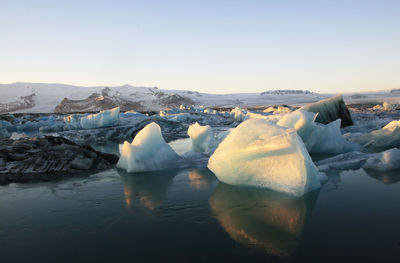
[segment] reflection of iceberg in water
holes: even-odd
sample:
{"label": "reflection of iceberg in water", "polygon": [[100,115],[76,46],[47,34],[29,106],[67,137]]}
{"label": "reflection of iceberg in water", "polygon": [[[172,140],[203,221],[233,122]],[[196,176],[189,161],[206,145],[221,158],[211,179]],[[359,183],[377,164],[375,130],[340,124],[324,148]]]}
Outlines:
{"label": "reflection of iceberg in water", "polygon": [[193,169],[189,171],[188,176],[191,188],[196,190],[200,190],[209,187],[214,180],[215,182],[215,177],[213,173],[208,169]]}
{"label": "reflection of iceberg in water", "polygon": [[392,184],[396,183],[400,181],[400,169],[393,170],[389,171],[376,171],[365,169],[363,170],[367,173],[366,174],[373,178],[378,180],[385,184]]}
{"label": "reflection of iceberg in water", "polygon": [[124,184],[124,193],[127,207],[129,208],[133,207],[133,203],[136,198],[142,205],[151,210],[153,210],[161,206],[167,189],[170,184],[177,173],[176,171],[170,170],[172,171],[157,172],[138,174],[130,174],[124,171],[118,169],[118,172],[120,175]]}
{"label": "reflection of iceberg in water", "polygon": [[285,257],[289,257],[294,251],[298,244],[307,218],[310,214],[318,195],[317,191],[312,192],[300,198],[296,198],[279,193],[264,189],[251,189],[238,187],[234,187],[220,183],[211,197],[209,202],[212,210],[215,216],[221,225],[230,236],[237,242],[263,250],[276,256]]}

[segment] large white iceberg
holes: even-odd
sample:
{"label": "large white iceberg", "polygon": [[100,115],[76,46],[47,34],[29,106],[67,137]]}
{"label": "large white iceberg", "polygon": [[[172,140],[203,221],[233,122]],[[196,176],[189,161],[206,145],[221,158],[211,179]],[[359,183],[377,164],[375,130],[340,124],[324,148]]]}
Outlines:
{"label": "large white iceberg", "polygon": [[216,142],[214,138],[213,132],[210,126],[208,125],[203,126],[199,125],[197,122],[194,124],[189,126],[188,130],[188,134],[192,141],[192,150],[196,152],[199,152],[210,153],[214,150],[216,146]]}
{"label": "large white iceberg", "polygon": [[166,168],[173,167],[180,158],[176,152],[172,149],[170,145],[166,143],[161,133],[161,129],[159,125],[153,122],[143,128],[135,137],[131,144],[126,141],[119,146],[120,154],[120,158],[117,164],[117,167],[125,170],[130,173],[161,170]]}
{"label": "large white iceberg", "polygon": [[312,161],[307,151],[303,142],[294,129],[285,129],[273,123],[260,119],[251,119],[244,122],[231,132],[218,147],[210,158],[208,164],[209,169],[214,173],[219,180],[227,184],[249,186],[263,187],[290,194],[300,196],[311,190],[318,188],[320,185],[318,170]]}
{"label": "large white iceberg", "polygon": [[302,111],[297,110],[289,114],[283,116],[277,123],[277,125],[288,128],[294,128],[302,139],[306,146],[308,150],[311,150],[314,145],[316,141],[315,135],[312,139],[314,131],[318,128],[314,122],[317,114],[312,112]]}
{"label": "large white iceberg", "polygon": [[118,123],[120,109],[121,108],[117,107],[109,110],[101,111],[96,114],[91,114],[80,118],[80,124],[82,128],[86,129],[97,128],[113,126]]}

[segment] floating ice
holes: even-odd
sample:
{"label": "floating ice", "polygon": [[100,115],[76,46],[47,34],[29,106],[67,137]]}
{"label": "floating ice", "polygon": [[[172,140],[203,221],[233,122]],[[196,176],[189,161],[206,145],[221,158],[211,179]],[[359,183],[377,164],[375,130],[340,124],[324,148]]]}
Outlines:
{"label": "floating ice", "polygon": [[274,123],[259,119],[251,119],[244,122],[231,132],[218,147],[210,158],[208,164],[209,169],[215,174],[220,181],[233,185],[237,185],[263,187],[290,194],[300,196],[307,192],[316,188],[320,187],[318,170],[312,161],[301,139],[293,129],[285,129],[274,124]]}
{"label": "floating ice", "polygon": [[367,159],[375,155],[374,153],[365,153],[357,151],[352,151],[354,152],[350,152],[342,154],[316,162],[316,166],[317,164],[320,171],[325,171],[329,169],[342,170],[357,170],[361,168],[363,166]]}
{"label": "floating ice", "polygon": [[236,107],[230,112],[231,116],[233,116],[235,121],[240,122],[244,121],[246,117],[246,111],[237,107]]}
{"label": "floating ice", "polygon": [[400,151],[398,148],[394,148],[383,152],[375,154],[369,158],[368,158],[366,162],[362,167],[366,169],[378,171],[387,171],[396,169],[400,169]]}
{"label": "floating ice", "polygon": [[174,166],[175,162],[180,159],[176,152],[165,141],[161,133],[161,129],[159,125],[153,122],[143,128],[135,137],[132,143],[125,142],[119,146],[120,154],[120,158],[116,166],[129,172],[140,172],[160,170]]}
{"label": "floating ice", "polygon": [[314,122],[315,118],[317,114],[312,112],[302,111],[298,110],[283,116],[277,123],[277,125],[288,128],[294,128],[302,139],[306,146],[308,150],[311,150],[314,145],[316,141],[316,137],[312,139],[313,134],[317,128],[316,124]]}
{"label": "floating ice", "polygon": [[100,111],[99,113],[95,114],[88,115],[80,118],[80,124],[82,128],[86,129],[97,128],[113,126],[118,123],[120,109],[121,108],[117,107],[110,110]]}
{"label": "floating ice", "polygon": [[288,128],[294,128],[302,139],[310,153],[327,153],[334,154],[358,150],[361,148],[346,140],[342,135],[340,129],[340,119],[336,120],[326,125],[314,122],[318,114],[301,110],[297,110],[282,117],[277,123],[280,126]]}
{"label": "floating ice", "polygon": [[64,117],[63,119],[66,125],[65,129],[67,130],[70,129],[77,129],[81,128],[80,120],[83,115],[79,114],[71,114],[69,115]]}
{"label": "floating ice", "polygon": [[180,114],[175,114],[167,115],[167,119],[178,122],[189,122],[197,117],[189,113],[178,113]]}
{"label": "floating ice", "polygon": [[264,110],[263,112],[275,114],[289,113],[293,111],[292,110],[291,107],[284,105],[280,105],[276,106],[271,106]]}
{"label": "floating ice", "polygon": [[385,102],[381,105],[375,105],[372,109],[372,110],[387,111],[391,111],[396,110],[397,106],[397,105],[387,102]]}
{"label": "floating ice", "polygon": [[11,136],[9,132],[7,130],[0,127],[0,139],[5,139],[10,137]]}
{"label": "floating ice", "polygon": [[326,125],[316,123],[316,129],[312,136],[312,140],[314,140],[313,146],[310,150],[311,153],[320,153],[335,154],[348,152],[355,151],[361,151],[362,147],[346,140],[341,133],[340,128],[341,124],[341,120],[337,118],[337,120],[330,123]]}
{"label": "floating ice", "polygon": [[342,119],[342,127],[351,126],[353,123],[350,113],[343,100],[342,95],[339,95],[326,99],[310,104],[304,106],[299,109],[305,111],[319,113],[315,121],[320,123],[327,124],[338,119]]}
{"label": "floating ice", "polygon": [[369,133],[348,133],[344,136],[350,141],[361,145],[373,151],[381,151],[396,147],[400,147],[400,120],[396,121],[391,122],[381,129],[373,131]]}
{"label": "floating ice", "polygon": [[207,107],[204,111],[204,113],[209,114],[218,114],[218,112],[216,110],[208,108]]}
{"label": "floating ice", "polygon": [[148,117],[148,116],[139,112],[133,111],[126,111],[128,112],[120,113],[120,117],[125,118],[138,117],[143,118]]}
{"label": "floating ice", "polygon": [[188,134],[189,136],[192,140],[192,150],[198,152],[210,153],[214,150],[216,146],[216,142],[214,138],[213,132],[210,126],[208,125],[203,126],[199,125],[197,122],[194,124],[189,126],[188,130]]}

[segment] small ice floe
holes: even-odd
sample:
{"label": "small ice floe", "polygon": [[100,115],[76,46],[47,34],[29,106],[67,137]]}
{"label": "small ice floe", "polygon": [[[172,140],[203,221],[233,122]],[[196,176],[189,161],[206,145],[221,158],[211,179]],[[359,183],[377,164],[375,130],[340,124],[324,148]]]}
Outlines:
{"label": "small ice floe", "polygon": [[377,171],[388,171],[398,169],[400,168],[400,151],[398,148],[394,148],[383,152],[375,154],[367,159],[365,164],[362,166],[365,170],[366,169]]}
{"label": "small ice floe", "polygon": [[174,151],[168,143],[166,143],[161,133],[161,129],[159,125],[153,122],[143,128],[135,137],[131,144],[126,141],[119,146],[120,154],[120,158],[117,164],[117,167],[125,170],[130,173],[133,172],[139,172],[154,171],[174,167],[181,157]]}
{"label": "small ice floe", "polygon": [[393,104],[389,102],[383,102],[383,103],[381,106],[380,104],[376,105],[373,107],[372,106],[372,110],[381,111],[391,111],[396,110],[398,106],[395,104]]}
{"label": "small ice floe", "polygon": [[230,114],[234,119],[235,121],[240,122],[244,121],[246,118],[247,111],[238,107],[235,107],[230,113]]}
{"label": "small ice floe", "polygon": [[349,141],[356,143],[373,151],[381,151],[396,147],[400,147],[400,120],[396,120],[398,121],[393,121],[388,124],[381,129],[375,130],[368,133],[348,133],[344,135]]}
{"label": "small ice floe", "polygon": [[316,162],[320,171],[325,171],[330,169],[341,170],[357,170],[363,168],[368,170],[379,171],[389,171],[393,170],[400,169],[400,151],[398,148],[394,148],[380,153],[364,153],[356,151],[339,155]]}
{"label": "small ice floe", "polygon": [[250,119],[241,124],[231,132],[221,143],[210,158],[208,164],[209,169],[213,172],[219,180],[225,183],[233,185],[251,186],[268,188],[278,191],[297,196],[301,196],[309,191],[320,187],[319,172],[308,153],[304,144],[294,129],[285,129],[271,122],[259,119]]}
{"label": "small ice floe", "polygon": [[113,126],[117,124],[119,119],[120,108],[118,107],[109,110],[101,111],[96,114],[91,114],[80,118],[80,124],[82,128],[87,129],[95,128],[108,127]]}
{"label": "small ice floe", "polygon": [[213,131],[209,125],[202,126],[200,125],[196,122],[195,124],[189,126],[188,130],[188,134],[192,141],[192,150],[196,152],[202,152],[208,154],[214,151],[216,147],[217,143],[214,137]]}

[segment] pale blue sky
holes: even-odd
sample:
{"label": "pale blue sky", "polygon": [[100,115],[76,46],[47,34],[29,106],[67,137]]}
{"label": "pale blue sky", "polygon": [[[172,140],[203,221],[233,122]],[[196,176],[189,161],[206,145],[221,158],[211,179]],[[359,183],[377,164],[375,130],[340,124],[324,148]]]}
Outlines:
{"label": "pale blue sky", "polygon": [[188,89],[216,93],[247,92],[258,92],[269,89],[309,89],[320,92],[338,92],[400,88],[400,1],[369,0],[299,1],[274,0],[254,1],[189,1],[148,0],[144,1],[15,1],[0,0],[0,83],[9,83],[17,81],[42,82],[53,82],[88,86],[129,84],[144,86],[155,86],[166,89]]}

